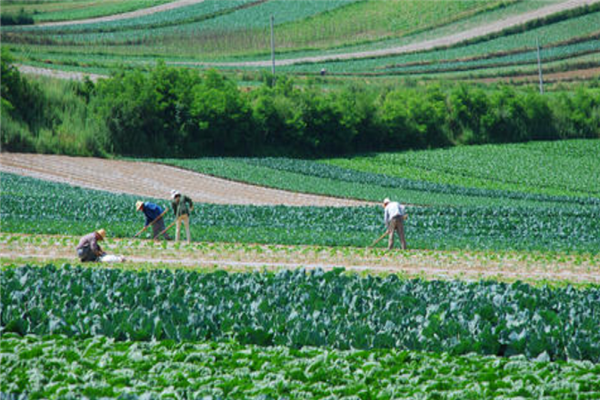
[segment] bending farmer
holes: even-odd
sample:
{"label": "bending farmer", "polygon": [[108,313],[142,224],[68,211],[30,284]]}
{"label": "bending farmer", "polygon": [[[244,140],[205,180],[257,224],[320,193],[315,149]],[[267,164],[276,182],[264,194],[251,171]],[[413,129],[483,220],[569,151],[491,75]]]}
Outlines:
{"label": "bending farmer", "polygon": [[100,230],[90,233],[82,237],[76,249],[77,250],[77,254],[81,262],[97,262],[105,253],[97,242],[104,240],[106,236],[106,233],[104,229],[100,229]]}
{"label": "bending farmer", "polygon": [[188,245],[191,241],[190,231],[189,224],[189,216],[193,208],[193,201],[188,197],[182,194],[176,190],[171,190],[172,203],[172,207],[176,220],[176,241],[179,241],[181,224],[183,222],[185,225],[186,230],[186,234]]}
{"label": "bending farmer", "polygon": [[136,201],[136,210],[143,212],[146,218],[145,226],[152,224],[153,232],[153,238],[156,240],[161,233],[165,240],[169,240],[170,239],[168,235],[165,230],[165,226],[163,217],[164,209],[158,205],[150,202]]}
{"label": "bending farmer", "polygon": [[404,221],[407,217],[406,216],[405,207],[397,202],[392,202],[387,198],[383,200],[384,214],[384,222],[389,235],[388,245],[388,249],[392,249],[394,242],[394,232],[398,232],[402,245],[402,249],[406,250],[407,249],[404,230]]}

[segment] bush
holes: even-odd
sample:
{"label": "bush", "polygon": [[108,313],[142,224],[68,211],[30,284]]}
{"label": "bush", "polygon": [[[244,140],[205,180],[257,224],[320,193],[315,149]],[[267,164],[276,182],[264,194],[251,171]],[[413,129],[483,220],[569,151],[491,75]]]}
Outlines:
{"label": "bush", "polygon": [[21,8],[18,14],[4,14],[0,15],[0,24],[4,26],[15,25],[29,25],[34,24],[34,20],[32,16],[27,14],[23,8]]}
{"label": "bush", "polygon": [[266,74],[262,87],[244,92],[229,78],[213,70],[200,74],[192,70],[168,68],[163,61],[147,73],[137,70],[120,72],[98,84],[41,80],[33,82],[21,77],[3,48],[2,71],[2,113],[11,117],[2,128],[2,144],[8,151],[37,151],[78,155],[112,154],[157,157],[239,156],[268,155],[303,157],[333,156],[369,151],[387,151],[444,147],[463,144],[501,143],[572,138],[600,138],[600,91],[594,88],[581,86],[575,91],[540,94],[531,90],[518,90],[509,86],[483,88],[461,84],[442,87],[436,84],[404,86],[397,89],[350,85],[324,89],[313,83],[299,88],[290,77],[278,76],[276,80]]}

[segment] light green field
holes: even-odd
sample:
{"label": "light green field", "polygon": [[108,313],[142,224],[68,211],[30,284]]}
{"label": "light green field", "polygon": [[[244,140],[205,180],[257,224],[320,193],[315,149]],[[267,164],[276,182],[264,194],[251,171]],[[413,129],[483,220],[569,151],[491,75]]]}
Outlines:
{"label": "light green field", "polygon": [[11,14],[19,13],[21,9],[28,14],[32,15],[36,23],[47,22],[76,20],[99,17],[133,11],[170,2],[173,0],[75,0],[67,1],[63,0],[37,1],[9,1],[5,0],[0,3],[2,13]]}

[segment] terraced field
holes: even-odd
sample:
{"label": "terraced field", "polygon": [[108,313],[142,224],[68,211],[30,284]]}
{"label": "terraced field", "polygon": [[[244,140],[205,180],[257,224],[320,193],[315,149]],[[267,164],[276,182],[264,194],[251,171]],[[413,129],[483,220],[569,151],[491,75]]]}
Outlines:
{"label": "terraced field", "polygon": [[[58,26],[2,27],[3,42],[8,43],[20,62],[53,64],[60,69],[79,67],[95,72],[107,72],[121,64],[140,65],[154,64],[158,56],[173,65],[204,68],[210,66],[228,70],[255,70],[270,66],[269,17],[275,16],[278,71],[300,74],[315,74],[324,69],[330,75],[338,74],[430,77],[434,79],[468,79],[475,73],[486,78],[518,75],[516,67],[525,66],[533,68],[537,65],[536,40],[541,42],[543,64],[552,63],[553,72],[588,70],[598,66],[599,2],[595,0],[546,1],[377,1],[338,0],[334,1],[280,0],[259,1],[247,0],[207,0],[160,12],[110,21],[80,23],[73,18],[74,23],[63,22]],[[569,61],[588,55],[585,65]]]}

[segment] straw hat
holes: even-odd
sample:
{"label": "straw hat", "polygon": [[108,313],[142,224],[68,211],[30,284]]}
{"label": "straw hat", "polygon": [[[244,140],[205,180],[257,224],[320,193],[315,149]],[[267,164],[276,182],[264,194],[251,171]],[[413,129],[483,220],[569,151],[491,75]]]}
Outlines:
{"label": "straw hat", "polygon": [[180,195],[180,192],[176,190],[171,190],[171,198],[174,199],[176,199],[174,198]]}
{"label": "straw hat", "polygon": [[106,231],[103,229],[101,229],[95,232],[101,237],[101,240],[104,240],[106,237]]}
{"label": "straw hat", "polygon": [[389,198],[385,198],[383,201],[383,203],[384,205],[390,203],[390,199]]}
{"label": "straw hat", "polygon": [[141,201],[137,201],[135,207],[136,207],[136,211],[140,211],[142,208],[144,203]]}

